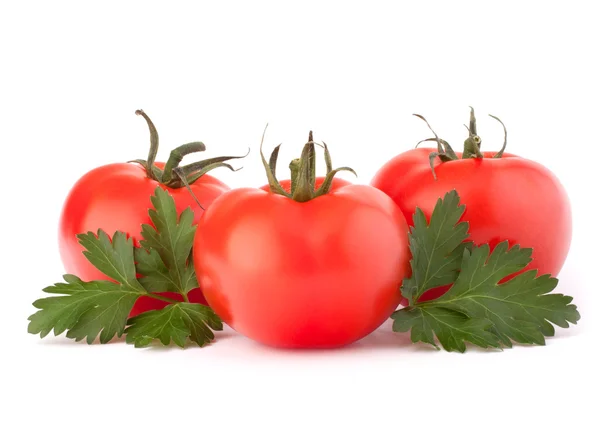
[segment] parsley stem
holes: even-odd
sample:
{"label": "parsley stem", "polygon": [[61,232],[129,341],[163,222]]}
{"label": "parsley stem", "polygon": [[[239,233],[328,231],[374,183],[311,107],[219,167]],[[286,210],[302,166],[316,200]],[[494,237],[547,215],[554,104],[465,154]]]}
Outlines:
{"label": "parsley stem", "polygon": [[[177,303],[182,302],[171,298],[166,297],[153,293],[147,293],[146,296],[159,300],[170,303]],[[183,296],[186,301],[186,302],[190,302],[187,300],[187,296]]]}

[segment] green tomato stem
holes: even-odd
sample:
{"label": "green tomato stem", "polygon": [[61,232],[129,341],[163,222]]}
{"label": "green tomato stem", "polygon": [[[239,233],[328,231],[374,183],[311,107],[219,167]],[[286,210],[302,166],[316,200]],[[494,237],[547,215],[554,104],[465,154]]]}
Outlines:
{"label": "green tomato stem", "polygon": [[135,114],[143,117],[146,121],[149,128],[150,134],[150,147],[148,157],[146,164],[146,168],[147,176],[153,180],[160,181],[160,177],[156,176],[153,166],[158,152],[159,144],[159,137],[155,126],[147,114],[142,110],[140,109],[135,111]]}
{"label": "green tomato stem", "polygon": [[[314,142],[312,131],[309,131],[308,141],[304,146],[300,157],[291,161],[289,167],[291,174],[291,190],[288,194],[281,186],[275,175],[276,167],[280,146],[277,146],[274,150],[268,163],[262,151],[262,147],[264,142],[264,132],[261,141],[260,155],[267,175],[270,188],[272,193],[282,195],[295,201],[301,203],[309,201],[326,194],[330,191],[335,174],[341,171],[348,171],[357,175],[351,168],[345,167],[334,169],[332,167],[332,162],[329,150],[325,143],[322,145]],[[316,160],[315,145],[318,145],[324,149],[325,162],[327,170],[325,180],[318,190],[315,189],[316,183]]]}
{"label": "green tomato stem", "polygon": [[[434,135],[434,137],[425,139],[419,142],[417,146],[422,142],[429,141],[436,141],[437,145],[437,151],[431,152],[429,156],[429,162],[433,177],[437,179],[434,167],[434,162],[437,157],[443,162],[460,160],[448,142],[440,138],[422,115],[413,114],[425,122]],[[462,159],[480,158],[484,157],[480,149],[481,145],[481,138],[477,134],[477,129],[474,108],[470,107],[470,115],[469,126],[465,125],[469,133],[468,138],[464,141],[464,145]],[[500,119],[495,116],[491,115],[489,116],[498,121],[503,126],[504,132],[504,142],[502,148],[492,157],[497,158],[501,158],[506,148],[507,140],[507,131],[505,126]]]}
{"label": "green tomato stem", "polygon": [[[184,166],[178,166],[185,156],[194,153],[205,151],[206,147],[202,142],[193,142],[182,145],[172,150],[168,160],[165,165],[163,171],[154,164],[156,159],[159,146],[159,137],[155,126],[149,117],[144,111],[140,109],[135,112],[146,120],[150,133],[150,148],[147,161],[139,159],[131,161],[142,165],[146,171],[147,177],[173,189],[177,189],[192,184],[203,175],[216,167],[226,167],[233,171],[237,170],[230,165],[223,162],[233,159],[238,159],[246,157],[249,152],[243,156],[225,156],[212,158],[197,162]],[[181,173],[185,174],[182,179]]]}

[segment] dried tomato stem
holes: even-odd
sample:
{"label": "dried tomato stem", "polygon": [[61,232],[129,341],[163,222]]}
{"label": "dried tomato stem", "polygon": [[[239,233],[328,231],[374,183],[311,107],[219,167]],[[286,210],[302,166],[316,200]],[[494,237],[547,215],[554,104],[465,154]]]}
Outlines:
{"label": "dried tomato stem", "polygon": [[238,159],[246,157],[249,152],[243,156],[223,156],[204,160],[181,167],[179,165],[185,156],[194,153],[205,151],[206,147],[202,142],[193,142],[182,145],[172,150],[169,158],[163,170],[154,165],[159,146],[159,137],[155,126],[149,117],[144,111],[140,109],[135,112],[146,120],[150,133],[150,148],[147,161],[139,159],[131,161],[143,166],[148,177],[168,187],[175,189],[186,186],[188,187],[206,173],[217,167],[226,167],[233,171],[237,171],[232,166],[223,162],[233,159]]}
{"label": "dried tomato stem", "polygon": [[291,161],[289,166],[291,174],[291,190],[288,194],[281,186],[275,175],[276,165],[280,145],[276,147],[268,163],[262,152],[262,147],[264,140],[264,133],[261,142],[261,157],[269,183],[270,188],[272,193],[282,195],[298,202],[306,202],[326,194],[330,191],[334,176],[341,171],[349,171],[357,175],[351,168],[345,167],[332,169],[332,163],[330,154],[327,145],[323,142],[325,161],[327,169],[327,173],[324,181],[317,191],[315,190],[316,180],[316,161],[315,146],[320,144],[314,143],[312,131],[309,131],[308,141],[304,146],[300,157]]}
{"label": "dried tomato stem", "polygon": [[163,171],[162,180],[163,183],[169,182],[172,178],[172,172],[174,168],[178,167],[180,163],[186,155],[193,153],[205,151],[206,147],[202,142],[191,142],[178,147],[171,151],[169,158],[166,163]]}
{"label": "dried tomato stem", "polygon": [[[424,117],[418,114],[413,114],[425,122],[434,135],[434,138],[428,138],[418,142],[417,147],[421,142],[430,141],[436,141],[437,145],[437,151],[431,152],[429,156],[430,167],[435,180],[437,178],[434,167],[436,158],[438,158],[443,162],[451,161],[459,159],[449,143],[439,137]],[[464,141],[464,145],[462,159],[477,158],[483,158],[483,154],[481,151],[481,138],[477,134],[476,118],[473,107],[470,107],[470,115],[469,126],[465,125],[469,133],[468,138]],[[492,157],[497,158],[501,158],[505,150],[507,142],[507,131],[505,126],[501,120],[495,116],[489,115],[502,124],[504,131],[504,142],[502,148]]]}
{"label": "dried tomato stem", "polygon": [[149,128],[150,134],[150,147],[148,157],[145,168],[146,168],[147,176],[150,178],[158,181],[160,179],[155,174],[153,166],[156,158],[159,146],[159,139],[157,131],[155,126],[151,120],[148,116],[143,110],[140,109],[135,111],[135,115],[141,115],[146,121]]}

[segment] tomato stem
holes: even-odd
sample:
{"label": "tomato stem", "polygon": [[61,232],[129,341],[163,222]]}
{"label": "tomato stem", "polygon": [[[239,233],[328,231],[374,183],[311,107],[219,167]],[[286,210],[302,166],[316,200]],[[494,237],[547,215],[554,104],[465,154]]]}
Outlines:
{"label": "tomato stem", "polygon": [[[232,171],[236,171],[240,169],[234,169],[232,166],[224,162],[234,159],[239,159],[247,157],[250,152],[250,148],[244,156],[224,156],[206,159],[177,168],[186,176],[189,184],[193,184],[197,180],[208,172],[219,167],[225,167]],[[172,185],[176,188],[179,183],[173,181]],[[162,182],[166,185],[170,182]]]}
{"label": "tomato stem", "polygon": [[469,133],[471,135],[477,135],[476,119],[475,116],[474,112],[474,108],[470,106],[470,114]]}
{"label": "tomato stem", "polygon": [[309,133],[308,141],[303,148],[296,176],[291,176],[292,182],[296,180],[292,194],[292,199],[299,202],[305,202],[314,198],[316,173],[316,158],[315,147],[313,139],[312,130]]}
{"label": "tomato stem", "polygon": [[468,129],[469,133],[469,137],[465,140],[464,145],[463,154],[463,158],[483,158],[483,155],[480,150],[481,144],[481,138],[477,134],[476,120],[473,107],[469,107],[470,109],[470,120]]}
{"label": "tomato stem", "polygon": [[497,117],[493,115],[489,114],[489,116],[496,120],[502,125],[504,132],[504,140],[503,145],[500,151],[498,151],[494,157],[495,158],[501,158],[504,153],[505,149],[507,145],[507,131],[506,127],[502,121]]}
{"label": "tomato stem", "polygon": [[291,195],[285,191],[277,179],[275,175],[276,166],[280,145],[277,146],[273,151],[270,157],[270,161],[267,162],[262,149],[263,148],[264,140],[268,126],[268,122],[263,131],[261,139],[259,153],[260,151],[261,159],[262,163],[267,175],[267,177],[270,189],[273,193],[283,195],[287,197],[291,197]]}
{"label": "tomato stem", "polygon": [[465,140],[464,144],[463,155],[463,159],[468,158],[483,158],[483,155],[480,150],[481,138],[477,135],[471,135]]}
{"label": "tomato stem", "polygon": [[[298,202],[306,202],[318,197],[326,194],[330,191],[334,176],[341,171],[348,171],[356,175],[355,171],[348,167],[344,167],[333,169],[331,157],[327,146],[323,141],[323,145],[314,142],[312,130],[309,133],[308,140],[304,146],[300,158],[295,159],[290,162],[289,167],[291,175],[291,188],[289,193],[284,190],[275,175],[276,165],[280,147],[280,144],[273,150],[268,164],[262,150],[266,127],[261,140],[260,151],[261,157],[267,176],[271,192],[277,194],[287,197]],[[324,149],[324,154],[327,171],[325,179],[317,191],[315,188],[316,182],[316,157],[315,148],[316,144]]]}
{"label": "tomato stem", "polygon": [[186,177],[185,176],[180,170],[180,168],[175,168],[174,172],[179,178],[183,183],[190,194],[202,211],[206,210],[200,202],[193,191],[188,182]]}
{"label": "tomato stem", "polygon": [[163,183],[168,182],[172,179],[172,170],[177,167],[183,159],[185,155],[197,152],[205,151],[206,147],[202,142],[191,142],[193,143],[188,143],[181,146],[172,150],[163,170],[162,181]]}
{"label": "tomato stem", "polygon": [[189,186],[208,172],[218,167],[226,167],[233,171],[237,171],[232,166],[224,162],[229,160],[245,158],[250,151],[243,156],[224,156],[207,159],[181,167],[179,165],[185,156],[194,153],[205,151],[206,148],[203,142],[193,142],[184,144],[172,150],[163,170],[154,165],[159,147],[159,137],[155,126],[149,117],[144,111],[140,109],[135,112],[146,120],[150,133],[150,148],[147,161],[139,159],[131,161],[142,165],[146,171],[148,178],[152,179],[168,187],[175,189]]}
{"label": "tomato stem", "polygon": [[148,116],[143,110],[140,109],[135,111],[135,115],[141,115],[146,121],[149,128],[150,134],[150,147],[148,157],[145,168],[146,168],[147,176],[152,179],[159,181],[159,177],[156,176],[153,166],[157,155],[159,144],[159,139],[157,131],[155,126],[151,120]]}
{"label": "tomato stem", "polygon": [[300,170],[300,166],[301,160],[298,158],[292,160],[289,165],[291,180],[290,179],[291,185],[290,191],[292,195],[293,194],[295,193],[297,182],[298,184],[298,179]]}
{"label": "tomato stem", "polygon": [[[439,137],[423,116],[418,114],[413,114],[425,122],[434,135],[434,137],[425,139],[417,143],[417,148],[422,142],[431,141],[436,141],[437,145],[437,151],[430,153],[429,157],[430,167],[435,180],[437,180],[437,176],[435,170],[435,159],[438,158],[443,162],[453,161],[459,159],[449,143]],[[465,125],[469,133],[468,138],[464,141],[464,145],[462,159],[477,158],[484,158],[481,149],[481,138],[477,134],[476,118],[473,107],[470,107],[470,115],[469,126]],[[497,158],[501,158],[504,153],[507,143],[507,131],[505,125],[497,116],[489,115],[502,124],[504,131],[504,142],[502,148],[492,157]]]}
{"label": "tomato stem", "polygon": [[417,114],[412,114],[425,122],[434,135],[436,137],[422,140],[417,143],[417,146],[423,142],[428,141],[437,141],[438,150],[437,152],[433,152],[429,154],[429,160],[430,166],[434,179],[437,180],[437,176],[434,167],[435,159],[438,158],[443,162],[445,162],[453,160],[457,160],[458,158],[454,151],[448,142],[438,137],[437,133],[433,129],[424,116]]}

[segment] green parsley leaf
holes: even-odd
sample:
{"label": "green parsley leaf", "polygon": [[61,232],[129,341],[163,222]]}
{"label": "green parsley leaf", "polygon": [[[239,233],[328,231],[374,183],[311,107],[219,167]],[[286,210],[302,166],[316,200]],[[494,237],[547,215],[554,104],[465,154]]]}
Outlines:
{"label": "green parsley leaf", "polygon": [[[106,281],[85,282],[73,275],[64,275],[65,282],[45,288],[44,292],[56,295],[35,301],[34,306],[40,310],[29,317],[28,332],[44,337],[54,329],[55,336],[67,331],[67,336],[78,341],[85,338],[90,345],[99,335],[101,344],[110,341],[115,335],[120,336],[125,332],[127,343],[134,343],[136,347],[147,346],[156,338],[166,346],[172,341],[183,348],[188,338],[202,347],[214,339],[213,330],[222,330],[224,324],[212,309],[203,305],[178,302],[150,292],[173,291],[178,292],[185,296],[189,290],[198,286],[190,258],[196,226],[192,225],[194,214],[188,207],[178,218],[174,201],[167,191],[157,188],[152,199],[153,208],[148,212],[154,226],[142,225],[141,248],[134,248],[133,241],[121,232],[115,233],[112,239],[101,229],[96,236],[92,231],[78,236],[80,244],[85,248],[84,254],[93,265],[117,283]],[[147,312],[127,320],[135,301],[141,296],[148,296],[173,303],[164,309]],[[144,276],[140,279],[136,278],[138,274]]]}
{"label": "green parsley leaf", "polygon": [[492,332],[496,334],[504,346],[511,347],[511,340],[519,343],[545,345],[544,336],[553,336],[555,332],[552,323],[564,328],[569,328],[569,323],[576,324],[580,317],[575,305],[571,304],[572,297],[559,294],[550,294],[557,286],[558,280],[548,275],[536,277],[537,271],[531,270],[523,272],[502,285],[497,284],[504,278],[521,270],[531,261],[532,249],[523,249],[516,245],[509,249],[507,241],[498,244],[490,255],[490,249],[487,244],[474,248],[472,253],[466,251],[463,258],[460,274],[453,286],[448,292],[435,301],[435,305],[462,312],[472,318],[489,319],[493,324]]}
{"label": "green parsley leaf", "polygon": [[211,330],[219,331],[223,329],[223,324],[221,320],[212,309],[204,305],[187,303],[177,303],[168,306],[161,310],[155,310],[147,312],[130,319],[126,333],[126,343],[132,343],[137,347],[146,347],[154,340],[158,338],[163,345],[169,345],[171,341],[183,348],[187,338],[202,347],[214,339],[214,335]]}
{"label": "green parsley leaf", "polygon": [[116,232],[111,240],[107,233],[102,230],[98,230],[98,236],[91,232],[78,235],[79,243],[86,249],[83,253],[86,258],[100,271],[120,284],[127,289],[135,291],[144,292],[144,289],[136,278],[136,273],[133,250],[133,243],[131,239],[127,238],[126,234],[121,232]]}
{"label": "green parsley leaf", "polygon": [[434,307],[425,308],[417,306],[404,309],[396,312],[393,316],[394,321],[393,330],[397,332],[406,332],[411,331],[411,341],[428,343],[438,348],[434,338],[434,332],[445,350],[462,352],[466,350],[465,342],[467,341],[484,348],[492,347],[499,348],[498,337],[490,331],[493,324],[490,320],[486,319],[471,318],[457,311]]}
{"label": "green parsley leaf", "polygon": [[471,242],[464,242],[468,236],[468,223],[459,221],[466,207],[459,205],[459,198],[456,190],[446,194],[443,200],[439,199],[432,214],[429,224],[422,210],[417,208],[413,217],[414,226],[410,228],[409,241],[412,256],[411,264],[413,275],[409,278],[404,280],[402,287],[403,296],[407,298],[410,305],[414,304],[425,291],[441,286],[453,283],[457,278],[464,249],[471,246]]}
{"label": "green parsley leaf", "polygon": [[40,310],[29,317],[28,332],[44,337],[53,329],[56,336],[68,329],[67,336],[78,341],[85,338],[90,345],[99,334],[101,344],[110,341],[115,335],[122,336],[126,324],[128,315],[138,297],[147,293],[135,278],[135,266],[133,260],[133,242],[122,233],[116,232],[111,241],[105,232],[99,229],[97,238],[93,233],[79,235],[79,240],[86,250],[83,254],[103,272],[121,283],[117,284],[107,281],[99,281],[85,282],[73,275],[64,275],[65,283],[58,283],[42,290],[47,293],[61,295],[39,299],[32,304]]}
{"label": "green parsley leaf", "polygon": [[191,289],[198,287],[198,284],[193,266],[190,260],[196,226],[192,224],[194,217],[192,210],[188,208],[178,217],[174,201],[167,191],[157,187],[154,194],[151,198],[154,208],[149,211],[150,218],[154,226],[142,224],[142,233],[141,248],[135,248],[135,259],[137,263],[137,270],[143,277],[138,280],[148,292],[177,292],[185,296]]}
{"label": "green parsley leaf", "polygon": [[[580,317],[575,305],[571,304],[572,298],[561,294],[549,294],[557,287],[558,280],[547,275],[536,277],[537,271],[526,271],[499,285],[503,279],[520,271],[531,262],[532,249],[524,249],[516,245],[509,249],[508,241],[499,243],[491,254],[489,245],[469,247],[457,239],[461,223],[456,224],[465,209],[459,205],[458,193],[452,191],[436,204],[430,224],[426,226],[423,214],[418,208],[415,217],[415,227],[411,229],[410,245],[413,256],[413,277],[403,283],[402,292],[406,290],[413,296],[411,305],[392,314],[394,331],[403,332],[411,331],[411,341],[416,342],[425,342],[436,346],[434,336],[445,350],[465,352],[466,348],[465,341],[481,347],[512,347],[512,342],[545,345],[545,336],[554,336],[554,324],[564,328],[569,327],[569,323],[576,324]],[[447,281],[451,274],[457,274],[449,291],[436,300],[416,303],[424,291]],[[457,258],[458,250],[462,255]]]}

